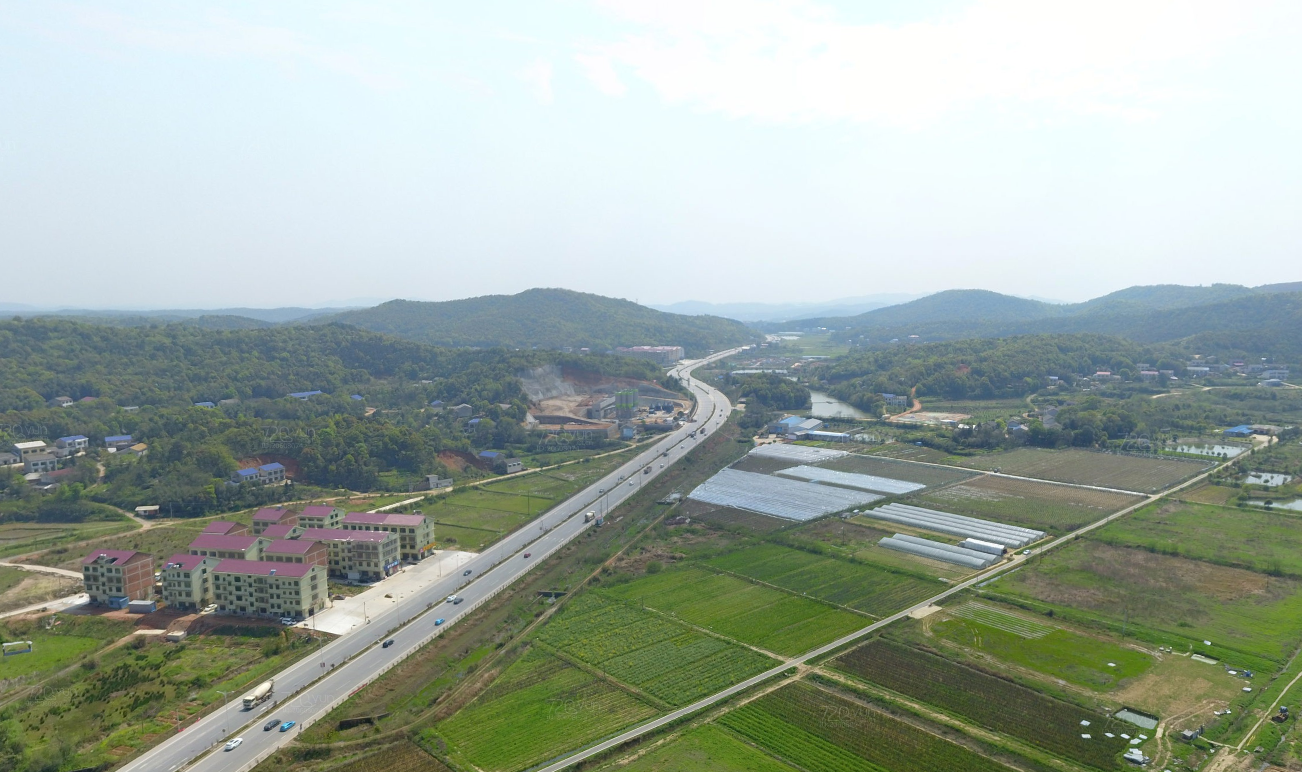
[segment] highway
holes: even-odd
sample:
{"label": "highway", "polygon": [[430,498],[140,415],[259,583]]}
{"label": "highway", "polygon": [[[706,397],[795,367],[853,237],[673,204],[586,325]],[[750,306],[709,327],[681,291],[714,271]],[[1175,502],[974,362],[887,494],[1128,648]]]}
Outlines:
{"label": "highway", "polygon": [[[183,768],[205,772],[242,772],[255,766],[296,734],[468,614],[594,524],[584,522],[582,512],[611,510],[686,454],[699,440],[688,435],[702,428],[717,429],[727,417],[732,406],[720,392],[691,378],[693,368],[734,354],[736,349],[681,363],[670,372],[690,388],[697,400],[693,418],[621,467],[509,535],[463,566],[464,575],[451,575],[370,618],[368,625],[323,645],[319,651],[274,675],[276,699],[246,712],[239,701],[246,691],[231,693],[224,707],[202,718],[122,767],[122,772],[171,772]],[[264,731],[262,726],[272,718],[299,723],[290,732]],[[230,751],[221,750],[224,743],[241,736],[242,745]],[[445,603],[445,597],[455,592],[465,600],[459,604]],[[390,638],[395,642],[387,649],[378,645]]]}

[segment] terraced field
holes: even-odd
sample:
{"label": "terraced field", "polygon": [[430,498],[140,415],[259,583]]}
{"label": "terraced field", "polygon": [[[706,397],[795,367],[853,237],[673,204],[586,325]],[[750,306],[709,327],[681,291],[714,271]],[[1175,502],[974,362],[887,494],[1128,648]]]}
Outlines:
{"label": "terraced field", "polygon": [[944,489],[921,492],[910,503],[943,511],[1060,533],[1070,532],[1143,500],[1138,496],[1031,481],[989,476],[983,476]]}
{"label": "terraced field", "polygon": [[725,714],[720,723],[781,759],[807,772],[935,772],[939,770],[962,770],[966,772],[1009,772],[1009,767],[887,715],[841,698],[799,681]]}
{"label": "terraced field", "polygon": [[1115,454],[1074,449],[1056,450],[1022,448],[1010,452],[955,459],[959,466],[988,470],[998,469],[1003,473],[1074,484],[1098,486],[1145,493],[1159,492],[1211,468],[1212,463],[1166,457],[1154,457]]}
{"label": "terraced field", "polygon": [[1127,729],[1110,729],[1116,722],[1105,716],[1047,696],[1002,679],[890,641],[876,639],[839,657],[834,663],[838,669],[904,695],[927,703],[993,731],[1001,732],[1058,755],[1098,769],[1111,770],[1117,767],[1118,756],[1125,750],[1126,741],[1118,737],[1106,738],[1104,731],[1119,734]]}
{"label": "terraced field", "polygon": [[696,568],[668,571],[607,590],[603,594],[668,613],[689,623],[742,642],[784,655],[793,656],[830,642],[871,622],[868,618],[811,600],[759,585],[728,575]]}
{"label": "terraced field", "polygon": [[778,662],[754,651],[689,629],[652,612],[642,610],[626,603],[589,593],[573,602],[544,627],[539,636],[539,641],[604,672],[670,705],[683,705],[773,667]]}
{"label": "terraced field", "polygon": [[436,744],[440,738],[447,745],[449,757],[460,766],[472,766],[486,772],[508,772],[532,765],[656,714],[655,708],[620,689],[546,652],[531,651],[511,666],[486,692],[464,709],[423,734],[424,741]]}
{"label": "terraced field", "polygon": [[764,544],[736,551],[707,561],[709,565],[775,585],[779,587],[858,610],[878,617],[885,616],[908,607],[933,595],[943,587],[939,582],[902,571],[894,571],[872,565],[824,556],[772,544]]}

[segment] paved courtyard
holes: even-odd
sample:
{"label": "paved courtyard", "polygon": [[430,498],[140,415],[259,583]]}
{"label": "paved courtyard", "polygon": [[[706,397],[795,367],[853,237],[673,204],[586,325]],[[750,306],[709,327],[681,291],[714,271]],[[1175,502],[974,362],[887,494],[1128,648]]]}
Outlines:
{"label": "paved courtyard", "polygon": [[382,614],[402,599],[419,591],[442,578],[460,571],[462,565],[470,561],[478,553],[447,550],[441,550],[415,565],[404,565],[400,571],[357,595],[332,602],[329,608],[297,626],[341,635],[351,631]]}

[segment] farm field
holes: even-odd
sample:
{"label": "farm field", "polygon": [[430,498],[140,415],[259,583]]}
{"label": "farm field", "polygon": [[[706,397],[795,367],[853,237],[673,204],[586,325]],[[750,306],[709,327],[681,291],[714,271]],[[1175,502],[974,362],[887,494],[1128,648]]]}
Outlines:
{"label": "farm field", "polygon": [[626,765],[611,766],[604,769],[628,772],[733,772],[792,772],[794,768],[745,743],[737,735],[716,725],[706,725],[689,732],[666,746],[653,751]]}
{"label": "farm field", "polygon": [[1142,497],[1097,490],[1085,489],[1047,483],[990,476],[983,476],[944,489],[921,492],[912,499],[915,504],[948,512],[1060,533],[1070,532],[1122,509],[1142,501]]}
{"label": "farm field", "polygon": [[923,399],[923,410],[932,412],[959,413],[970,415],[973,422],[983,422],[1024,415],[1029,407],[1024,399],[1007,399],[946,401],[931,399]]}
{"label": "farm field", "polygon": [[1233,488],[1219,485],[1203,484],[1189,490],[1183,491],[1178,494],[1181,500],[1199,503],[1221,505],[1228,505],[1232,499],[1238,495],[1239,491]]}
{"label": "farm field", "polygon": [[907,532],[932,538],[936,535],[891,524],[891,530],[881,529],[882,521],[858,518],[847,521],[836,518],[823,518],[783,535],[782,542],[788,544],[809,541],[818,551],[831,551],[838,555],[884,566],[937,577],[956,578],[971,574],[970,570],[948,563],[887,549],[877,545],[880,540],[897,532]]}
{"label": "farm field", "polygon": [[929,447],[902,442],[891,442],[870,453],[873,457],[892,458],[938,464],[948,463],[952,458],[949,454]]}
{"label": "farm field", "polygon": [[[95,543],[95,548],[110,549],[137,550],[151,554],[158,560],[164,560],[175,553],[188,551],[188,546],[212,519],[205,519],[158,526],[147,531],[135,530],[124,534],[111,536]],[[81,548],[75,549],[56,547],[27,562],[79,571],[86,551]]]}
{"label": "farm field", "polygon": [[793,656],[820,646],[867,625],[871,621],[862,616],[728,575],[690,567],[645,577],[601,593],[606,595],[668,613],[684,621],[732,639],[783,655]]}
{"label": "farm field", "polygon": [[976,473],[955,468],[931,466],[872,455],[849,455],[819,465],[826,468],[846,472],[872,475],[922,484],[931,487],[947,485],[973,477]]}
{"label": "farm field", "polygon": [[509,772],[530,766],[656,714],[656,709],[626,692],[550,654],[537,650],[528,652],[508,668],[488,690],[454,716],[422,734],[427,742],[442,739],[447,745],[448,758],[460,765],[490,772]]}
{"label": "farm field", "polygon": [[743,549],[706,561],[709,565],[772,584],[793,592],[802,593],[879,617],[888,615],[914,604],[938,592],[943,587],[937,580],[926,578],[920,574],[893,570],[883,567],[814,554],[774,544],[765,544]]}
{"label": "farm field", "polygon": [[1117,768],[1117,758],[1126,748],[1125,739],[1104,737],[1104,731],[1125,732],[1128,726],[1078,706],[1052,698],[1011,682],[912,648],[878,638],[843,655],[833,662],[838,669],[929,704],[991,730],[1003,733],[1050,752],[1098,769],[1108,770]]}
{"label": "farm field", "polygon": [[652,612],[590,592],[572,602],[544,626],[538,637],[542,643],[596,668],[668,705],[681,706],[776,666],[777,662],[749,649],[689,629]]}
{"label": "farm field", "polygon": [[1170,487],[1211,467],[1212,463],[1181,459],[1124,455],[1073,449],[1057,450],[1022,448],[1008,452],[955,459],[955,463],[964,467],[988,470],[998,469],[1003,473],[1065,483],[1098,486],[1144,493],[1155,493]]}
{"label": "farm field", "polygon": [[1134,678],[1147,672],[1154,664],[1153,656],[1111,642],[1084,635],[983,604],[970,602],[946,611],[944,619],[932,623],[928,630],[933,647],[947,643],[1058,679],[1099,691],[1113,690],[1124,680]]}
{"label": "farm field", "polygon": [[385,772],[451,772],[448,767],[410,742],[403,741],[340,766],[331,767],[331,772],[374,772],[379,769]]}
{"label": "farm field", "polygon": [[124,518],[118,521],[99,521],[73,524],[11,523],[0,524],[0,558],[55,547],[61,544],[86,540],[134,530],[139,526]]}
{"label": "farm field", "polygon": [[1128,613],[1131,633],[1158,643],[1175,646],[1179,652],[1194,647],[1219,659],[1237,660],[1244,666],[1265,671],[1265,663],[1246,661],[1245,655],[1283,664],[1302,637],[1302,585],[1297,580],[1267,576],[1257,572],[1106,544],[1092,539],[1075,542],[999,579],[985,588],[985,593],[1040,604],[1067,619],[1098,620],[1119,631]]}
{"label": "farm field", "polygon": [[1271,574],[1302,578],[1302,514],[1275,513],[1253,508],[1237,508],[1173,501],[1161,501],[1144,508],[1097,531],[1091,538],[1114,545],[1133,547]]}
{"label": "farm field", "polygon": [[743,530],[759,533],[768,533],[794,525],[794,522],[770,516],[727,507],[716,507],[700,502],[690,501],[685,504],[682,513],[708,525],[729,530]]}
{"label": "farm field", "polygon": [[762,474],[772,474],[799,465],[803,462],[773,457],[754,455],[747,455],[730,466],[734,469]]}
{"label": "farm field", "polygon": [[798,768],[812,772],[868,772],[878,770],[893,772],[934,772],[938,770],[962,770],[966,772],[1008,772],[1009,767],[887,715],[802,682],[783,687],[722,716],[719,723]]}

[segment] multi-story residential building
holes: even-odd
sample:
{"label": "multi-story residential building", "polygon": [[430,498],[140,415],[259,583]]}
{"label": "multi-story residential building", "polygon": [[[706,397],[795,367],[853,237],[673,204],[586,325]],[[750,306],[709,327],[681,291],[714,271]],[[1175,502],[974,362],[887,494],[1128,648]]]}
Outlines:
{"label": "multi-story residential building", "polygon": [[297,514],[283,507],[269,507],[260,509],[252,517],[252,531],[254,535],[262,535],[267,527],[274,525],[298,525],[299,521]]}
{"label": "multi-story residential building", "polygon": [[298,522],[304,529],[315,528],[327,529],[339,528],[346,512],[343,508],[317,505],[305,507],[300,514]]}
{"label": "multi-story residential building", "polygon": [[49,453],[49,449],[46,443],[40,440],[33,440],[13,443],[12,447],[21,460],[26,462],[30,456],[38,455],[45,455]]}
{"label": "multi-story residential building", "polygon": [[190,555],[254,561],[261,559],[262,550],[271,540],[257,536],[200,534],[189,546]]}
{"label": "multi-story residential building", "polygon": [[24,471],[27,474],[38,473],[47,473],[52,472],[58,469],[58,459],[55,455],[47,453],[39,454],[28,454],[24,456]]}
{"label": "multi-story residential building", "polygon": [[261,560],[268,562],[303,563],[327,567],[328,561],[328,550],[325,544],[307,539],[283,539],[270,542],[263,550]]}
{"label": "multi-story residential building", "polygon": [[361,531],[341,529],[307,529],[300,540],[310,540],[325,545],[328,551],[328,566],[330,574],[353,581],[376,581],[390,575],[400,564],[400,539],[398,534],[385,531]]}
{"label": "multi-story residential building", "polygon": [[326,569],[321,566],[302,563],[286,563],[227,559],[220,562],[212,571],[213,597],[221,612],[240,615],[282,617],[301,620],[325,608],[326,594]]}
{"label": "multi-story residential building", "polygon": [[74,436],[60,437],[55,442],[55,455],[67,456],[88,450],[89,441],[87,436],[81,435],[72,435]]}
{"label": "multi-story residential building", "polygon": [[154,576],[152,558],[148,554],[129,550],[107,550],[101,549],[93,552],[83,559],[83,581],[91,603],[108,605],[118,608],[125,607],[128,602],[134,600],[149,600],[153,594]]}
{"label": "multi-story residential building", "polygon": [[176,609],[193,610],[201,609],[212,603],[212,590],[211,571],[222,561],[218,558],[184,554],[176,554],[166,560],[161,569],[162,596],[168,606]]}
{"label": "multi-story residential building", "polygon": [[265,538],[273,540],[288,539],[294,539],[299,537],[303,533],[304,528],[297,525],[278,524],[274,525],[266,526],[261,535]]}
{"label": "multi-story residential building", "polygon": [[248,535],[248,527],[243,524],[229,521],[214,521],[204,528],[201,534],[206,535],[237,536]]}
{"label": "multi-story residential building", "polygon": [[433,526],[423,515],[385,513],[348,513],[343,517],[342,527],[347,530],[389,531],[399,536],[401,559],[413,562],[421,560],[434,550]]}
{"label": "multi-story residential building", "polygon": [[131,446],[136,443],[131,435],[116,435],[112,436],[106,436],[104,439],[106,447],[112,449],[117,449],[126,448]]}

